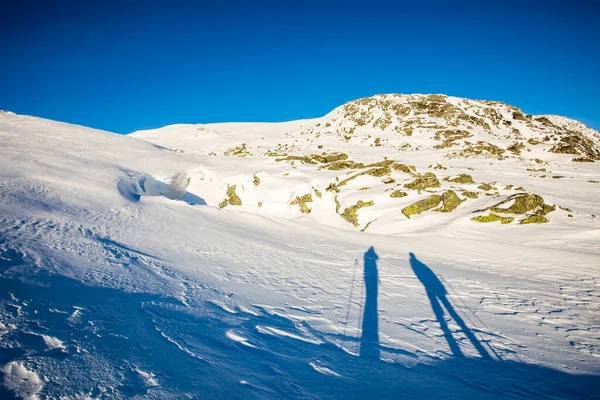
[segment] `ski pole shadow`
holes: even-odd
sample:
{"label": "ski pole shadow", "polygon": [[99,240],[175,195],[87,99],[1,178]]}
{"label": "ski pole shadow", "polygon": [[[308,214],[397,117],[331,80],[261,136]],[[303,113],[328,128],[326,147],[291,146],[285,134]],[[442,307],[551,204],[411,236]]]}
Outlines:
{"label": "ski pole shadow", "polygon": [[378,319],[378,282],[379,284],[377,265],[378,256],[375,251],[372,245],[364,255],[364,276],[366,292],[366,298],[365,302],[361,329],[362,333],[360,341],[360,356],[379,359],[380,355]]}
{"label": "ski pole shadow", "polygon": [[454,356],[463,358],[465,357],[457,342],[448,326],[444,313],[444,309],[460,328],[483,359],[493,360],[491,356],[457,312],[447,297],[448,292],[443,284],[436,274],[426,265],[417,259],[415,255],[411,251],[410,256],[410,264],[416,276],[423,285],[425,289],[433,311],[439,324],[445,338]]}

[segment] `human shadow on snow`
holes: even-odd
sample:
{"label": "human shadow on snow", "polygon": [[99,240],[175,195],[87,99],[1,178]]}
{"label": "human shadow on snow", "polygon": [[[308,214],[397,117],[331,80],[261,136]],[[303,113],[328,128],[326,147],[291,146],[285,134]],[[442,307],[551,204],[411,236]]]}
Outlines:
{"label": "human shadow on snow", "polygon": [[444,308],[448,314],[460,328],[483,359],[491,360],[492,358],[488,352],[483,346],[453,307],[447,297],[448,292],[438,276],[426,265],[416,258],[416,256],[411,251],[410,256],[410,265],[416,276],[425,288],[431,307],[442,330],[445,338],[452,352],[455,357],[464,357],[464,356],[445,319]]}
{"label": "human shadow on snow", "polygon": [[[452,357],[444,360],[417,356],[409,366],[387,362],[371,356],[358,357],[343,350],[347,341],[312,329],[308,322],[290,319],[259,306],[248,309],[216,306],[215,302],[189,298],[184,303],[176,299],[141,293],[127,293],[118,289],[87,286],[76,280],[46,272],[26,263],[18,252],[6,250],[0,256],[0,309],[4,325],[15,327],[2,337],[3,343],[21,347],[20,352],[10,352],[0,345],[0,363],[4,365],[13,361],[40,366],[47,364],[52,367],[39,373],[50,378],[39,394],[50,398],[69,397],[84,393],[90,396],[172,398],[189,397],[262,399],[267,398],[378,399],[391,398],[480,399],[531,398],[599,398],[597,387],[600,377],[569,374],[558,370],[511,361],[497,362],[481,358]],[[363,331],[372,332],[360,338],[361,348],[369,355],[388,351],[380,345],[374,352],[373,328],[376,324],[376,278],[375,249],[365,252],[365,278],[371,285],[367,296],[374,305],[365,306]],[[57,338],[65,344],[61,357],[25,342],[19,343],[21,332],[39,333]],[[148,384],[139,370],[151,375],[155,383]],[[11,394],[2,388],[0,395]],[[235,296],[222,301],[235,301]]]}
{"label": "human shadow on snow", "polygon": [[378,282],[379,284],[377,265],[378,256],[372,246],[364,255],[364,276],[366,295],[361,329],[360,352],[360,356],[379,359],[380,355],[379,340],[378,315]]}

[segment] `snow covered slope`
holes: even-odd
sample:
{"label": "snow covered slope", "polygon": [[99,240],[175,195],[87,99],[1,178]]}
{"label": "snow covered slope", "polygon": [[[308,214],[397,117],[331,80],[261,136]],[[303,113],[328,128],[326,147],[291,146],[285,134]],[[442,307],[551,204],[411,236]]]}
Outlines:
{"label": "snow covered slope", "polygon": [[[344,105],[321,119],[274,124],[216,124],[205,126],[176,126],[124,136],[32,117],[0,112],[0,369],[3,397],[176,398],[396,398],[402,396],[448,398],[598,398],[600,342],[599,244],[597,162],[571,162],[571,158],[597,158],[597,133],[560,117],[517,117],[513,124],[523,138],[504,137],[505,123],[488,129],[468,117],[461,139],[423,125],[452,123],[428,108],[422,122],[406,125],[400,104],[409,103],[419,96],[381,96]],[[488,107],[511,110],[510,106],[443,98],[473,117]],[[478,223],[470,219],[491,212],[510,223]],[[577,155],[548,152],[559,143],[570,143]],[[532,151],[516,146],[521,154],[505,149],[519,139]],[[416,120],[421,106],[412,105],[408,117]],[[544,217],[549,223],[520,224],[518,220],[540,221]],[[425,104],[442,104],[436,96]],[[538,133],[545,130],[550,138],[547,142]],[[420,208],[436,202],[429,212]]]}

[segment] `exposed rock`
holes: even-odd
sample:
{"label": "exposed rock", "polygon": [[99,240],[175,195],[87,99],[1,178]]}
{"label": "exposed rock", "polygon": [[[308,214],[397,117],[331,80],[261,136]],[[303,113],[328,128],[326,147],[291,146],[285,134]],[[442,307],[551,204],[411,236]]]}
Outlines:
{"label": "exposed rock", "polygon": [[489,215],[483,215],[471,218],[472,221],[483,223],[487,223],[499,221],[503,224],[508,224],[514,221],[514,217],[503,217],[490,212]]}
{"label": "exposed rock", "polygon": [[468,174],[461,174],[456,177],[452,178],[445,178],[446,181],[451,182],[465,184],[472,184],[476,183],[473,180],[472,176]]}
{"label": "exposed rock", "polygon": [[[498,213],[517,214],[524,214],[528,212],[531,212],[543,206],[544,200],[541,196],[534,194],[528,194],[526,193],[524,194],[515,195],[508,199],[504,201],[497,204],[491,208],[491,211]],[[505,208],[498,207],[512,200],[514,199],[514,203],[509,207]]]}
{"label": "exposed rock", "polygon": [[470,198],[475,199],[479,197],[478,193],[476,192],[468,191],[464,191],[463,190],[462,195],[468,198]]}
{"label": "exposed rock", "polygon": [[433,210],[439,212],[451,212],[455,210],[462,202],[455,192],[451,190],[442,193],[442,206]]}
{"label": "exposed rock", "polygon": [[303,213],[308,214],[312,211],[308,207],[306,203],[312,202],[312,194],[308,193],[302,196],[298,196],[289,204],[292,205],[299,205],[300,211]]}
{"label": "exposed rock", "polygon": [[416,214],[421,214],[421,213],[432,209],[438,206],[442,200],[442,196],[438,195],[434,195],[432,196],[414,203],[402,209],[402,213],[408,218],[410,219],[410,216]]}
{"label": "exposed rock", "polygon": [[342,218],[351,223],[355,226],[359,226],[358,215],[357,213],[360,208],[366,207],[373,206],[374,202],[373,200],[366,202],[360,200],[354,205],[349,207],[344,210],[343,214],[341,214]]}
{"label": "exposed rock", "polygon": [[537,224],[548,223],[549,221],[546,217],[542,215],[535,214],[519,221],[519,224]]}
{"label": "exposed rock", "polygon": [[410,189],[419,190],[423,190],[429,188],[440,188],[440,183],[438,179],[435,174],[429,172],[420,176],[410,183],[405,184],[404,187]]}
{"label": "exposed rock", "polygon": [[394,190],[390,195],[390,197],[395,198],[400,198],[408,196],[408,194],[407,193],[400,190]]}
{"label": "exposed rock", "polygon": [[226,192],[227,198],[222,201],[219,205],[220,208],[224,208],[228,205],[237,206],[241,206],[242,202],[241,198],[237,195],[236,190],[236,185],[228,185],[227,191]]}

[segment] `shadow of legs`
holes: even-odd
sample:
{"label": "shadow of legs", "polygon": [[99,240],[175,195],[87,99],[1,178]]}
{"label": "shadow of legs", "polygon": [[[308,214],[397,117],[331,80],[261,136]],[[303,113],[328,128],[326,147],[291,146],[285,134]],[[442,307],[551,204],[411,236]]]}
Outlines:
{"label": "shadow of legs", "polygon": [[444,317],[443,310],[437,295],[430,292],[427,292],[432,309],[441,328],[449,346],[454,356],[459,357],[464,357],[464,356],[453,336],[450,330]]}
{"label": "shadow of legs", "polygon": [[439,296],[440,301],[444,306],[448,312],[452,319],[454,319],[461,329],[465,334],[480,354],[482,358],[487,359],[491,359],[491,357],[487,351],[475,336],[473,332],[467,327],[463,319],[460,317],[446,297],[447,296]]}

